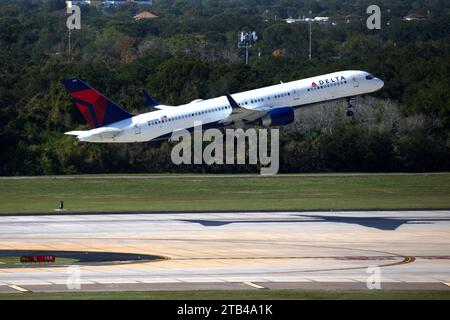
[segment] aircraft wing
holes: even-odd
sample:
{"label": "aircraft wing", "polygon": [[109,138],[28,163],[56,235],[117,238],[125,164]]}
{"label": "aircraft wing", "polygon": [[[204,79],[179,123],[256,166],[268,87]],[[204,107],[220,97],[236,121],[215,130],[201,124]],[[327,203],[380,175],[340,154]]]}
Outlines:
{"label": "aircraft wing", "polygon": [[247,108],[239,105],[230,94],[226,93],[226,96],[232,108],[232,112],[229,117],[221,121],[224,125],[229,125],[234,122],[235,123],[243,122],[245,123],[252,122],[262,117],[269,111],[273,108],[271,107],[266,107],[262,108],[254,109]]}
{"label": "aircraft wing", "polygon": [[93,140],[100,140],[104,138],[110,139],[115,137],[121,133],[122,131],[121,129],[110,127],[100,127],[102,128],[97,128],[92,130],[84,131],[73,131],[67,132],[64,134],[69,135],[76,136],[78,140],[83,141],[87,140],[88,139],[92,141]]}

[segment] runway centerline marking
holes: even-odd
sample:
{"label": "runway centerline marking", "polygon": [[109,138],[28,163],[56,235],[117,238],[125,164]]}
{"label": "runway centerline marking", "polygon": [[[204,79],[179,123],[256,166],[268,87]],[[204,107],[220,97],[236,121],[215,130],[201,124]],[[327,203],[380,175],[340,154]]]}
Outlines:
{"label": "runway centerline marking", "polygon": [[18,291],[23,292],[28,292],[30,291],[26,289],[16,285],[9,285],[7,286]]}
{"label": "runway centerline marking", "polygon": [[265,289],[265,287],[261,286],[249,281],[243,281],[245,282],[241,282],[244,284],[250,286],[254,288],[261,289]]}

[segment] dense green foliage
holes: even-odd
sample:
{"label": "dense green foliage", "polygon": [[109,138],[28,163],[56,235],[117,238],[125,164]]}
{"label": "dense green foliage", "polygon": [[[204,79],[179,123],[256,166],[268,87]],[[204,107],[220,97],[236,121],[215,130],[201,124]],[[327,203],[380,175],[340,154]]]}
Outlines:
{"label": "dense green foliage", "polygon": [[[0,175],[20,175],[110,172],[251,172],[258,169],[250,166],[176,167],[169,162],[170,145],[166,143],[115,145],[95,145],[76,142],[73,137],[63,136],[64,131],[87,128],[59,81],[66,77],[79,76],[132,112],[144,112],[148,109],[140,90],[147,88],[156,99],[170,105],[222,95],[225,91],[236,92],[284,81],[346,69],[367,70],[385,80],[385,88],[375,95],[374,116],[357,116],[352,122],[341,114],[345,106],[338,106],[307,125],[308,130],[294,130],[303,124],[302,113],[294,125],[282,129],[281,172],[323,171],[401,171],[450,170],[450,54],[450,11],[445,1],[381,1],[383,24],[382,30],[367,30],[365,20],[368,1],[230,0],[221,1],[203,0],[160,0],[150,9],[161,17],[153,20],[133,21],[133,15],[143,9],[132,5],[125,5],[113,10],[84,7],[82,15],[82,29],[72,33],[74,51],[69,56],[64,1],[0,1]],[[289,25],[279,18],[307,15],[310,9],[315,16],[345,16],[351,14],[362,17],[346,23],[313,25],[313,61],[308,61],[308,26],[303,24]],[[261,38],[252,50],[251,65],[243,65],[243,53],[235,47],[238,30],[256,30]],[[424,13],[428,17],[422,21],[402,21],[402,17],[411,11]],[[331,124],[325,129],[320,123],[328,119]]]}

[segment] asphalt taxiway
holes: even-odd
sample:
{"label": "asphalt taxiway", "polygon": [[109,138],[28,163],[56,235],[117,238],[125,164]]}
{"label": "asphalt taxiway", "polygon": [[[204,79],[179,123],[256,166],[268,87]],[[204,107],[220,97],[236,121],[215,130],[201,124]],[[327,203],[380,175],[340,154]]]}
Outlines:
{"label": "asphalt taxiway", "polygon": [[148,261],[80,261],[77,268],[64,266],[0,267],[0,292],[51,291],[69,291],[75,268],[83,291],[133,290],[270,289],[292,288],[342,290],[367,288],[367,283],[380,278],[382,289],[450,289],[450,210],[401,211],[284,212],[164,213],[106,214],[75,215],[63,213],[34,216],[0,216],[0,262],[2,252],[22,250],[26,252],[54,252],[58,258],[58,253],[68,251],[122,254],[135,256],[146,255],[157,258]]}

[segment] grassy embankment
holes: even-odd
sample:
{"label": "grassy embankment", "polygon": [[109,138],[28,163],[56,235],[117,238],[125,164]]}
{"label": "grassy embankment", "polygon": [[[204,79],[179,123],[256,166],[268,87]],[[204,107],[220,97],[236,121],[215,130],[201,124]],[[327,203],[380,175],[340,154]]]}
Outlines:
{"label": "grassy embankment", "polygon": [[67,212],[119,212],[142,211],[239,210],[304,210],[321,209],[328,210],[351,209],[450,208],[450,173],[441,174],[422,174],[410,175],[394,174],[372,175],[368,174],[354,175],[280,175],[273,177],[262,177],[257,175],[239,176],[202,175],[194,176],[142,176],[80,176],[61,178],[54,177],[15,179],[0,179],[0,213],[53,213],[60,199],[64,201]]}

